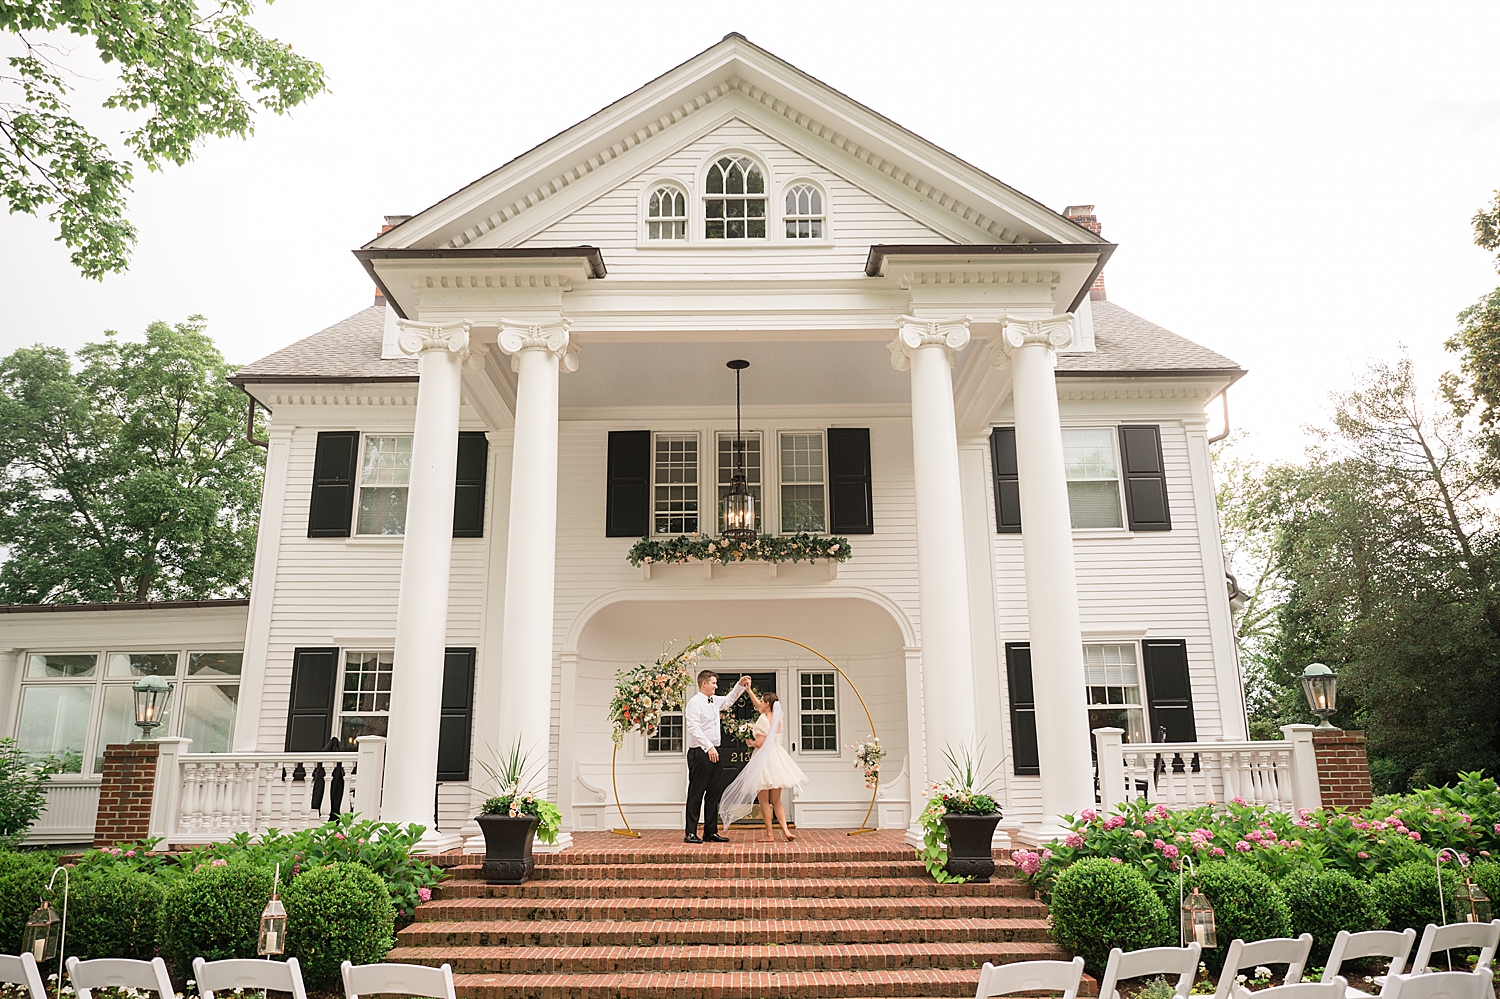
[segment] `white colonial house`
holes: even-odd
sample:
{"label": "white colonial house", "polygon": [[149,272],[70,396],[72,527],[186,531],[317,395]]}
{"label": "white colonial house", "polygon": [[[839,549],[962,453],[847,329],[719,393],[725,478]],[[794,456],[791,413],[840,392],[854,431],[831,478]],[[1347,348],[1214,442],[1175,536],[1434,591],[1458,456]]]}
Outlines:
{"label": "white colonial house", "polygon": [[[418,214],[396,217],[356,255],[380,290],[375,305],[241,369],[232,380],[270,414],[263,504],[249,605],[0,617],[0,725],[38,753],[79,754],[72,783],[87,788],[103,746],[129,734],[122,683],[142,672],[169,672],[179,685],[169,730],[182,781],[166,834],[183,841],[257,818],[292,767],[346,764],[359,811],[429,825],[433,847],[452,846],[486,791],[483,768],[516,743],[530,750],[571,831],[619,826],[617,803],[634,827],[682,827],[685,772],[680,718],[669,716],[655,738],[628,737],[615,757],[607,711],[617,672],[704,634],[780,636],[726,642],[722,672],[777,689],[788,710],[787,746],[811,778],[791,816],[802,826],[859,826],[871,801],[850,747],[876,731],[888,751],[871,823],[909,828],[950,747],[982,746],[999,784],[1008,828],[1033,838],[1112,787],[1135,793],[1225,794],[1237,787],[1285,797],[1285,782],[1262,779],[1291,757],[1251,758],[1215,499],[1207,409],[1244,372],[1233,362],[1108,302],[1100,275],[1112,251],[1089,205],[1055,212],[733,34],[718,44]],[[736,439],[735,360],[741,358],[745,471],[763,534],[846,537],[847,562],[630,563],[639,540],[720,534]],[[379,761],[369,738],[354,777],[357,738],[385,736],[383,794],[367,789]],[[1199,743],[1191,754],[1133,756],[1123,743]]]}

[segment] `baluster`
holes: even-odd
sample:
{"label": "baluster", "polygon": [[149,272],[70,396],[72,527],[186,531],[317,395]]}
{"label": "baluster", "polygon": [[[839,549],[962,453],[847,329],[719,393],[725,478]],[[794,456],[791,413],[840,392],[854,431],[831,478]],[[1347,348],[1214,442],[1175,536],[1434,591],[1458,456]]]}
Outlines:
{"label": "baluster", "polygon": [[195,833],[203,831],[201,809],[202,787],[202,776],[201,765],[197,763],[187,763],[184,772],[183,817],[182,828]]}
{"label": "baluster", "polygon": [[1187,807],[1194,808],[1199,804],[1200,798],[1197,785],[1198,778],[1193,771],[1193,754],[1182,754]]}

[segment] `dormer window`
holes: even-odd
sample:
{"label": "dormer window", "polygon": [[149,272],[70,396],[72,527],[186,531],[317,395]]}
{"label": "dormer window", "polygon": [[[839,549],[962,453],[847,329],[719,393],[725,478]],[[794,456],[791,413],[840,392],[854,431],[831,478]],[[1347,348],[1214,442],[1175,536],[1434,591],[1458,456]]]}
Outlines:
{"label": "dormer window", "polygon": [[724,156],[710,165],[705,184],[705,236],[709,239],[762,239],[766,237],[767,200],[765,196],[765,179],[761,168],[747,156]]}
{"label": "dormer window", "polygon": [[663,186],[653,191],[648,202],[647,213],[647,239],[652,240],[685,240],[687,236],[686,196],[681,190],[670,186]]}
{"label": "dormer window", "polygon": [[784,221],[786,239],[811,239],[816,240],[824,238],[824,202],[822,193],[814,184],[800,183],[789,188],[786,195]]}

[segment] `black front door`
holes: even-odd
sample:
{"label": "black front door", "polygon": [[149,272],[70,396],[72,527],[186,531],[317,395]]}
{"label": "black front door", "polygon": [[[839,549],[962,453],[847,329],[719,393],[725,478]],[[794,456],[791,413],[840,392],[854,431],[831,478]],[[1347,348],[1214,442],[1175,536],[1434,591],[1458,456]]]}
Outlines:
{"label": "black front door", "polygon": [[[749,760],[754,750],[743,741],[735,738],[730,734],[729,727],[721,723],[721,756],[720,779],[725,787],[733,781]],[[747,692],[738,698],[728,713],[720,718],[754,721],[759,716],[750,697]],[[772,672],[750,672],[753,688],[759,696],[776,691],[776,674]],[[720,696],[729,694],[741,676],[746,674],[737,673],[732,676],[726,675],[720,676],[718,691]]]}

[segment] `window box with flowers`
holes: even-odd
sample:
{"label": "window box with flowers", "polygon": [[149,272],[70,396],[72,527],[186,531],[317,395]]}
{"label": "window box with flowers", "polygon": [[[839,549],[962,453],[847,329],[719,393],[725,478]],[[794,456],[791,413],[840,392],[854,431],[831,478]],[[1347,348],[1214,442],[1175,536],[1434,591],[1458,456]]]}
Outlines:
{"label": "window box with flowers", "polygon": [[654,570],[665,566],[696,565],[703,567],[708,576],[714,576],[716,567],[755,563],[767,566],[774,577],[778,564],[799,563],[825,566],[831,579],[836,572],[836,566],[852,557],[852,550],[848,538],[804,533],[784,536],[762,535],[746,540],[734,540],[699,534],[662,538],[643,538],[632,546],[627,556],[632,565],[640,568],[648,579]]}

